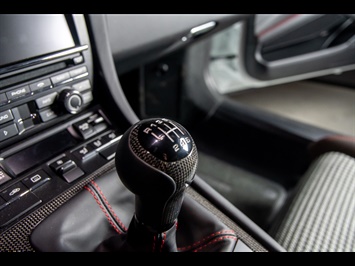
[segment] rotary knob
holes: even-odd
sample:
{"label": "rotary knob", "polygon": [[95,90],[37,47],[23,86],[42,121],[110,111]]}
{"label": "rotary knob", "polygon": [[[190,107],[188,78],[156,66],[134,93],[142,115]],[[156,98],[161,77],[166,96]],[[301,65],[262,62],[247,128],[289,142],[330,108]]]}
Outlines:
{"label": "rotary knob", "polygon": [[59,104],[63,107],[64,110],[72,114],[75,114],[81,111],[83,104],[83,99],[80,92],[79,91],[68,88],[61,91],[58,97]]}

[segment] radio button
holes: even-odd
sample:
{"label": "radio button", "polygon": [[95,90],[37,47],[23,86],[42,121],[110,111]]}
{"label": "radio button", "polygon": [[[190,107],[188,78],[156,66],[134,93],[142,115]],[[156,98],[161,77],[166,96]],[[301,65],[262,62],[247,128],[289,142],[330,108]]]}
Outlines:
{"label": "radio button", "polygon": [[3,141],[18,134],[18,130],[15,124],[13,124],[0,128],[0,141]]}
{"label": "radio button", "polygon": [[47,109],[39,112],[41,118],[43,122],[46,122],[53,119],[57,117],[57,114],[51,109]]}
{"label": "radio button", "polygon": [[53,84],[56,84],[64,82],[66,80],[70,79],[70,76],[68,72],[64,72],[64,73],[51,77],[51,80]]}
{"label": "radio button", "polygon": [[9,100],[13,100],[24,96],[28,94],[30,94],[30,90],[29,86],[24,86],[19,88],[6,92],[6,95]]}
{"label": "radio button", "polygon": [[7,111],[0,112],[0,124],[6,123],[7,122],[13,120],[13,116],[10,110],[5,110]]}
{"label": "radio button", "polygon": [[41,109],[42,108],[50,105],[53,104],[57,96],[57,93],[55,92],[53,93],[52,93],[48,95],[41,97],[37,99],[36,98],[36,103],[39,109]]}
{"label": "radio button", "polygon": [[51,86],[51,81],[49,79],[46,79],[42,80],[32,84],[30,84],[30,89],[32,92],[40,90],[44,90],[50,88]]}

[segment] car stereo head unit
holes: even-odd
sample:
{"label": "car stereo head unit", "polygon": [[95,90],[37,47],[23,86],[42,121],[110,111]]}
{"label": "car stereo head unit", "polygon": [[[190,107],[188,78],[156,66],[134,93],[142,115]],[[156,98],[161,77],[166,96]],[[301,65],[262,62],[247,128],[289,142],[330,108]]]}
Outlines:
{"label": "car stereo head unit", "polygon": [[92,58],[88,34],[83,15],[45,14],[2,14],[0,18],[0,149],[1,149],[35,133],[66,119],[70,116],[80,112],[90,105],[93,99],[92,91],[93,73]]}

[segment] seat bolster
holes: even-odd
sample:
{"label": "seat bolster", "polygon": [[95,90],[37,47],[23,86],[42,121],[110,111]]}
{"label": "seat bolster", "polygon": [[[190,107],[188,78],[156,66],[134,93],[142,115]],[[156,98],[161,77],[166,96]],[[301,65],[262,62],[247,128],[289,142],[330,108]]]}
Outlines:
{"label": "seat bolster", "polygon": [[275,236],[276,241],[284,247],[287,251],[294,252],[355,252],[355,202],[354,198],[355,192],[355,158],[343,153],[335,152],[326,152],[319,156],[310,166],[301,179],[291,204]]}
{"label": "seat bolster", "polygon": [[355,158],[355,137],[353,136],[341,135],[330,135],[314,143],[312,143],[309,147],[309,153],[312,161],[318,157],[322,154],[323,154],[330,151],[335,151],[343,153]]}

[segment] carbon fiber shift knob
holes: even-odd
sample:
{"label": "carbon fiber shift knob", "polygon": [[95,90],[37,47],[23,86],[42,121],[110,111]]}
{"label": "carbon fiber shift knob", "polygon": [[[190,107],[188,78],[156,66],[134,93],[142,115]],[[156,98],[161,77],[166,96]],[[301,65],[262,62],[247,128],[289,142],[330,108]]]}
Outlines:
{"label": "carbon fiber shift knob", "polygon": [[185,189],[193,180],[197,166],[198,160],[197,150],[194,141],[186,129],[179,124],[171,120],[163,118],[155,118],[143,120],[134,125],[123,134],[116,151],[116,165],[117,171],[124,185],[136,195],[135,208],[135,214],[138,221],[148,227],[153,231],[160,232],[167,230],[173,225],[180,211]]}

